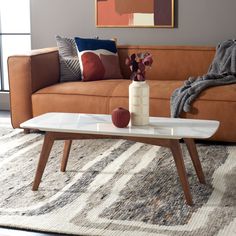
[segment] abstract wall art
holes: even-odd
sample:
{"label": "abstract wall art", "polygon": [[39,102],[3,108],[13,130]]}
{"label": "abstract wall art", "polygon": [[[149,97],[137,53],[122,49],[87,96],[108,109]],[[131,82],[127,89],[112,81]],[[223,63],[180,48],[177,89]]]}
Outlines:
{"label": "abstract wall art", "polygon": [[174,27],[174,0],[96,0],[96,26],[99,27],[156,27],[169,28]]}

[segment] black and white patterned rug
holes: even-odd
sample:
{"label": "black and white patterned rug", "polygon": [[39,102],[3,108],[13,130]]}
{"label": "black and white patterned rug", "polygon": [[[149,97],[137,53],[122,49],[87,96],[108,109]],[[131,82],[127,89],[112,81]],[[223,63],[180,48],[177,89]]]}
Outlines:
{"label": "black and white patterned rug", "polygon": [[32,183],[44,135],[36,133],[25,135],[19,129],[1,128],[0,133],[0,226],[19,228],[79,235],[110,235],[165,236],[170,235],[213,236],[231,236],[236,235],[236,145],[198,144],[197,146],[205,175],[207,184],[202,186],[198,181],[189,156],[184,145],[183,149],[187,171],[194,202],[194,207],[186,206],[170,149],[122,140],[86,140],[74,141],[72,147],[66,173],[59,172],[62,153],[63,143],[59,141],[55,143],[38,191],[31,191]]}

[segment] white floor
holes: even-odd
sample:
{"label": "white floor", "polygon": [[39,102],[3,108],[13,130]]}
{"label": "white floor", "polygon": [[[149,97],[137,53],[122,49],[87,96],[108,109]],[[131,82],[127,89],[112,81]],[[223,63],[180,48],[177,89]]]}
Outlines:
{"label": "white floor", "polygon": [[11,124],[10,116],[10,112],[8,111],[0,111],[0,127],[12,127]]}

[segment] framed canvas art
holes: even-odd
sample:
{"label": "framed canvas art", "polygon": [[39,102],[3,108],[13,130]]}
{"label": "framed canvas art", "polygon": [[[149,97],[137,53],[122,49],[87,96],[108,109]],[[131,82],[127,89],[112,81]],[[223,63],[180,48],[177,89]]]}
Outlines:
{"label": "framed canvas art", "polygon": [[96,26],[99,27],[152,27],[169,28],[174,27],[174,0],[96,0]]}

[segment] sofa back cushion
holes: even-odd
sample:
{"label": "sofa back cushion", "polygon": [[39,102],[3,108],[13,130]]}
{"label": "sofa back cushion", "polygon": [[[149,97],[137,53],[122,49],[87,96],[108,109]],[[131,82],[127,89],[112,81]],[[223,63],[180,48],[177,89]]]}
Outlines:
{"label": "sofa back cushion", "polygon": [[148,80],[186,80],[190,76],[196,76],[206,74],[215,54],[215,47],[186,46],[134,46],[122,45],[118,47],[118,52],[120,60],[120,64],[122,72],[125,78],[129,78],[131,72],[129,68],[125,64],[125,58],[133,53],[145,52],[149,52],[153,57],[153,64],[151,69],[147,71],[146,78]]}

